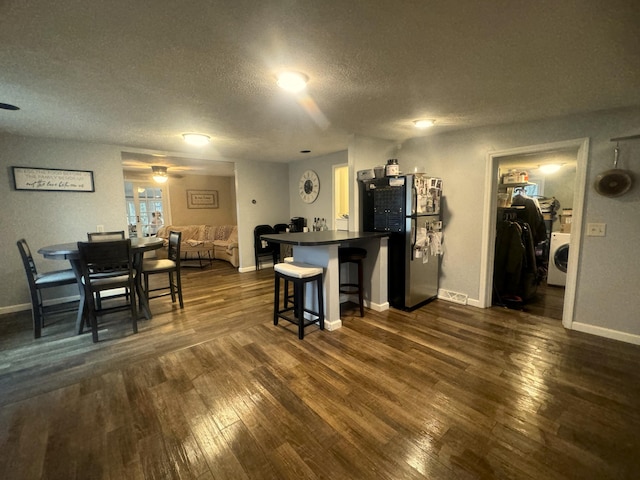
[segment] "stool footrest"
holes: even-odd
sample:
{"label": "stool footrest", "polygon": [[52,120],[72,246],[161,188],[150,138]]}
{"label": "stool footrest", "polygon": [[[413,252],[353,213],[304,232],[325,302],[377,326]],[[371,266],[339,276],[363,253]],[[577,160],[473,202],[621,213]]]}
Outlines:
{"label": "stool footrest", "polygon": [[[281,311],[277,314],[278,318],[285,320],[291,323],[296,325],[300,325],[300,321],[298,318],[289,316],[284,314],[285,312],[290,311],[294,311],[294,306],[289,308]],[[305,313],[313,314],[316,318],[302,321],[303,327],[305,327],[319,323],[320,319],[316,312],[314,312],[305,309]]]}

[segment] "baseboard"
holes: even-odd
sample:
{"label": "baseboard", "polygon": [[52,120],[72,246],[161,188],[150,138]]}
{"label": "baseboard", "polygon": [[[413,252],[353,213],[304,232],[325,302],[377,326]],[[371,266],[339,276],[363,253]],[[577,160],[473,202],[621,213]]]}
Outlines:
{"label": "baseboard", "polygon": [[390,306],[388,302],[383,303],[381,304],[370,302],[365,302],[365,304],[368,308],[378,312],[386,311],[389,310]]}
{"label": "baseboard", "polygon": [[[22,311],[31,310],[31,303],[23,303],[25,304],[9,305],[11,306],[0,307],[0,315],[19,312]],[[74,296],[62,297],[54,299],[47,300],[44,302],[45,306],[49,306],[61,304],[79,300],[79,294]]]}
{"label": "baseboard", "polygon": [[578,322],[573,322],[570,329],[598,336],[633,344],[640,345],[640,335],[628,333]]}
{"label": "baseboard", "polygon": [[342,321],[341,319],[330,321],[325,318],[325,323],[324,321],[325,329],[331,331],[336,330],[342,327]]}
{"label": "baseboard", "polygon": [[477,299],[467,299],[467,304],[468,306],[472,306],[478,308],[485,308],[479,303],[481,302]]}
{"label": "baseboard", "polygon": [[31,303],[27,303],[23,304],[13,305],[2,307],[0,307],[0,315],[19,312],[20,311],[30,310],[31,308]]}
{"label": "baseboard", "polygon": [[[256,266],[250,266],[248,267],[239,267],[238,270],[241,273],[245,273],[249,272],[256,271],[258,270]],[[271,262],[270,264],[261,266],[261,270],[262,270],[266,268],[273,268],[273,264]]]}

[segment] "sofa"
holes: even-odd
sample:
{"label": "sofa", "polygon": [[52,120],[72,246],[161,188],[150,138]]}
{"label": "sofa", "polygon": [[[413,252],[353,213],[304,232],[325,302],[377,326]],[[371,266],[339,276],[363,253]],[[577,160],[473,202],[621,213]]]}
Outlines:
{"label": "sofa", "polygon": [[156,236],[164,239],[165,247],[165,252],[168,245],[169,231],[177,231],[182,232],[181,243],[181,258],[184,260],[198,260],[203,267],[202,261],[208,261],[211,259],[225,260],[235,267],[239,266],[238,232],[236,225],[224,225],[220,226],[204,225],[188,225],[184,226],[166,225],[158,229]]}

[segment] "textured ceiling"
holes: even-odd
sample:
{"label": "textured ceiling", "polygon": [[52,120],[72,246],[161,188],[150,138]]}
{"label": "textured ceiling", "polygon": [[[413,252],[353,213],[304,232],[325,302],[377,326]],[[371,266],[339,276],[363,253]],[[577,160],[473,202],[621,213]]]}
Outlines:
{"label": "textured ceiling", "polygon": [[[433,0],[212,1],[118,0],[91,3],[84,0],[6,0],[0,3],[0,101],[20,106],[19,112],[0,110],[0,131],[23,135],[51,137],[121,145],[135,152],[158,151],[185,158],[194,157],[231,162],[238,159],[288,161],[303,158],[299,150],[308,149],[315,156],[345,149],[351,133],[401,142],[411,137],[476,126],[529,120],[640,104],[640,17],[636,0],[437,1]],[[311,80],[305,93],[296,97],[277,88],[274,75],[285,67],[306,73]],[[179,134],[190,131],[210,134],[213,143],[203,148],[186,147]],[[423,117],[436,119],[437,125],[426,134],[412,128],[412,120]]]}

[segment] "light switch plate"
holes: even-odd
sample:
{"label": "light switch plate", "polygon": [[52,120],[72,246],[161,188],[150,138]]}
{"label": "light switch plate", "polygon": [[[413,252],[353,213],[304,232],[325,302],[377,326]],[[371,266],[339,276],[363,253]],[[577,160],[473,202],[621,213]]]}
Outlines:
{"label": "light switch plate", "polygon": [[99,232],[104,232],[104,225],[97,225],[97,227],[96,231]]}
{"label": "light switch plate", "polygon": [[604,223],[588,223],[587,226],[587,236],[605,236],[606,234],[606,224]]}

